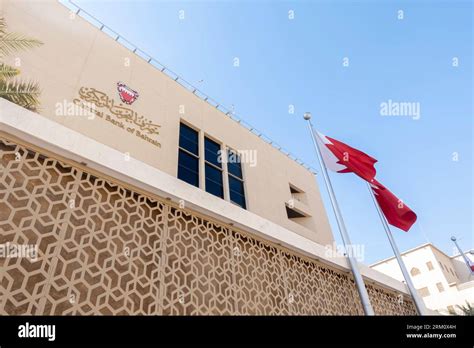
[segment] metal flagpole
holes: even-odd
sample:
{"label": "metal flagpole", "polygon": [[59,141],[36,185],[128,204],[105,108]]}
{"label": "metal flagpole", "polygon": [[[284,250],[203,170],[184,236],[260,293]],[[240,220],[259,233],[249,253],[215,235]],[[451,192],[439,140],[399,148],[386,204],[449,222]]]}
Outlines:
{"label": "metal flagpole", "polygon": [[356,259],[353,256],[353,248],[342,217],[327,170],[319,148],[317,143],[311,121],[311,114],[307,112],[304,115],[304,119],[308,121],[308,125],[310,130],[313,142],[322,171],[326,186],[335,215],[349,263],[354,277],[355,282],[362,304],[365,315],[371,316],[375,314],[370,302],[369,296],[362,277],[359,270]]}
{"label": "metal flagpole", "polygon": [[417,310],[420,315],[426,315],[425,307],[423,302],[420,298],[413,284],[409,274],[406,268],[399,251],[394,239],[387,221],[376,199],[373,191],[369,183],[367,181],[367,186],[370,192],[373,201],[379,216],[381,220],[387,236],[393,251],[397,260],[402,273],[409,291],[414,301]]}
{"label": "metal flagpole", "polygon": [[469,269],[471,276],[472,274],[473,276],[474,272],[471,268],[471,266],[469,260],[465,254],[462,251],[459,245],[458,245],[456,237],[452,236],[451,239],[453,241],[457,248],[460,254],[463,258],[466,264]]}

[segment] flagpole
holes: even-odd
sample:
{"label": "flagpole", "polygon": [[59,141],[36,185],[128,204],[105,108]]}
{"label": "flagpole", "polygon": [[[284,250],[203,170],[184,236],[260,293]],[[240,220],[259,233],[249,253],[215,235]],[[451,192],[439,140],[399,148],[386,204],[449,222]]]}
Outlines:
{"label": "flagpole", "polygon": [[376,199],[373,191],[370,185],[370,183],[366,182],[368,188],[377,211],[391,246],[397,260],[402,273],[409,291],[414,301],[416,309],[420,315],[426,315],[425,307],[423,302],[420,298],[413,284],[409,274],[406,268],[394,239],[387,221],[385,216],[382,211]]}
{"label": "flagpole", "polygon": [[334,212],[347,256],[348,261],[354,277],[355,282],[361,301],[365,315],[370,316],[376,315],[371,305],[368,293],[358,267],[356,259],[353,256],[353,248],[342,217],[334,192],[327,170],[315,137],[313,127],[311,121],[311,114],[307,112],[304,115],[304,119],[307,120],[313,142],[322,171],[326,186]]}
{"label": "flagpole", "polygon": [[466,264],[469,269],[470,273],[471,276],[472,274],[473,276],[474,272],[471,268],[469,260],[465,254],[463,252],[459,245],[458,245],[456,237],[452,236],[451,239],[453,241],[457,248],[460,254],[463,258]]}

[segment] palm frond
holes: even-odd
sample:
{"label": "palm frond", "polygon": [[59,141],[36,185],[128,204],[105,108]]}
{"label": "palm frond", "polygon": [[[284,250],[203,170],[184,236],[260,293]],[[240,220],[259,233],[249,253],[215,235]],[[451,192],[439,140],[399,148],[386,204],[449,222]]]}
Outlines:
{"label": "palm frond", "polygon": [[40,103],[39,99],[40,93],[40,89],[38,84],[34,82],[26,82],[13,80],[11,81],[4,80],[0,80],[0,97],[10,101],[31,111],[37,111]]}
{"label": "palm frond", "polygon": [[20,72],[20,70],[18,69],[3,63],[0,63],[0,79],[6,79],[11,78],[19,74]]}
{"label": "palm frond", "polygon": [[5,34],[6,30],[6,23],[4,18],[2,17],[0,17],[0,35],[1,35]]}
{"label": "palm frond", "polygon": [[464,315],[471,316],[473,316],[474,314],[474,306],[467,301],[466,300],[466,305],[457,305],[458,308],[462,311]]}
{"label": "palm frond", "polygon": [[23,50],[32,48],[37,47],[43,44],[40,40],[30,38],[21,34],[15,33],[6,33],[0,37],[0,56],[6,56],[20,50]]}

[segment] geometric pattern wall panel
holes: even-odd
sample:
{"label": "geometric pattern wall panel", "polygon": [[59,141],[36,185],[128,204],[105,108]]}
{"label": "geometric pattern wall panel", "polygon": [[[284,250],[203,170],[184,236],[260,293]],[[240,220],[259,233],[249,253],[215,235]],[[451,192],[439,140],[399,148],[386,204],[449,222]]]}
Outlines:
{"label": "geometric pattern wall panel", "polygon": [[74,186],[78,171],[70,166],[61,163],[53,159],[47,158],[16,145],[1,140],[0,145],[0,244],[9,246],[34,245],[37,249],[37,257],[17,257],[13,254],[5,258],[0,258],[0,313],[17,314],[43,314],[44,296],[48,292],[49,282],[56,265],[56,254],[63,243],[61,239],[62,230],[69,220],[68,215],[68,200],[74,192]]}
{"label": "geometric pattern wall panel", "polygon": [[164,242],[164,256],[163,279],[165,286],[165,292],[162,305],[164,315],[193,315],[197,314],[210,315],[226,315],[234,313],[232,286],[232,266],[230,258],[231,253],[228,240],[229,231],[223,227],[179,209],[171,207],[168,210],[167,222],[168,226],[167,237]]}
{"label": "geometric pattern wall panel", "polygon": [[337,313],[342,314],[354,315],[363,314],[363,310],[356,289],[355,285],[348,275],[289,253],[284,253],[285,274],[289,285],[291,313],[301,315],[328,315]]}
{"label": "geometric pattern wall panel", "polygon": [[289,314],[288,299],[283,272],[281,266],[281,256],[277,248],[234,231],[233,234],[233,242],[232,246],[235,278],[236,304],[237,312],[243,314],[262,315],[260,314],[273,315],[282,315]]}
{"label": "geometric pattern wall panel", "polygon": [[[353,280],[349,274],[281,247],[175,206],[161,198],[136,192],[120,183],[115,182],[22,145],[0,137],[0,244],[19,247],[34,247],[36,257],[10,254],[0,258],[0,314],[37,315],[306,315],[364,314]],[[367,289],[376,314],[403,315],[415,314],[415,307],[410,297],[370,284]]]}
{"label": "geometric pattern wall panel", "polygon": [[77,192],[74,198],[69,220],[65,225],[62,238],[63,244],[57,256],[57,265],[51,281],[51,288],[46,300],[45,313],[52,314],[158,314],[157,299],[159,299],[161,243],[164,225],[163,205],[131,191],[84,172],[77,179]]}
{"label": "geometric pattern wall panel", "polygon": [[385,315],[414,315],[417,313],[414,304],[412,300],[409,296],[399,293],[389,292],[384,289],[380,287],[369,284],[367,288],[371,303],[374,309],[375,313]]}

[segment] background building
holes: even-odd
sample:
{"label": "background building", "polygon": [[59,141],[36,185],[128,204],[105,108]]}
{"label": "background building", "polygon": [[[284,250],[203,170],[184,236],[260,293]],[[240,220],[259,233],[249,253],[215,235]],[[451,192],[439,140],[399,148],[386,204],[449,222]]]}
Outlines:
{"label": "background building", "polygon": [[[0,259],[0,314],[362,314],[362,307],[345,258],[329,252],[325,246],[334,242],[313,172],[278,149],[262,136],[244,127],[216,104],[109,29],[78,10],[73,11],[54,1],[2,1],[0,10],[9,31],[33,37],[42,42],[2,58],[5,63],[21,70],[21,77],[39,84],[41,91],[38,105],[27,104],[22,107],[0,98],[0,244],[31,245],[38,247],[38,259],[10,257]],[[414,314],[414,305],[403,284],[365,266],[360,265],[376,314]],[[220,158],[239,158],[228,163]]]}
{"label": "background building", "polygon": [[[465,306],[467,302],[474,305],[474,276],[470,273],[464,260],[461,255],[449,256],[430,243],[427,243],[402,253],[402,257],[411,275],[414,285],[423,299],[427,308],[435,310],[443,314],[454,312],[461,314],[462,312],[457,306]],[[394,257],[377,262],[371,265],[372,268],[384,273],[400,281],[404,280],[397,262]],[[474,250],[466,252],[466,256],[472,261],[474,261]]]}

